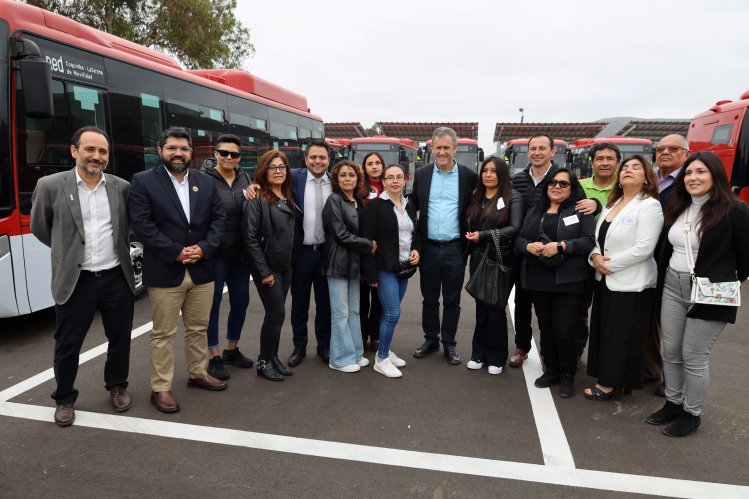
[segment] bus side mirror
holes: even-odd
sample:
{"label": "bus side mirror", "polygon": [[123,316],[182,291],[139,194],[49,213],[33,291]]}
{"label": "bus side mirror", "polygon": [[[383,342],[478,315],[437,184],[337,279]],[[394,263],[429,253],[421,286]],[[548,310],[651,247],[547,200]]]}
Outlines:
{"label": "bus side mirror", "polygon": [[478,151],[478,157],[479,163],[483,162],[485,158],[484,152],[482,148],[479,148]]}
{"label": "bus side mirror", "polygon": [[573,164],[573,158],[574,160],[573,154],[571,150],[568,150],[566,154],[566,163],[568,166]]}
{"label": "bus side mirror", "polygon": [[403,164],[405,162],[407,165],[409,161],[407,154],[405,150],[401,149],[399,153],[399,163]]}
{"label": "bus side mirror", "polygon": [[25,111],[26,115],[31,118],[51,119],[54,115],[54,111],[52,95],[52,82],[50,65],[41,55],[40,49],[34,42],[17,37],[11,37],[12,58],[17,59],[20,72]]}

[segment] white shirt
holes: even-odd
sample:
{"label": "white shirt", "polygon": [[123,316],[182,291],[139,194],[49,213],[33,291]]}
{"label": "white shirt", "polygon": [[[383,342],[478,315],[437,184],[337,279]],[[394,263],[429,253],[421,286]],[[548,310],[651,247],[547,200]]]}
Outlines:
{"label": "white shirt", "polygon": [[[324,239],[319,241],[315,240],[314,234],[315,224],[317,219],[322,217],[322,212],[317,212],[316,208],[316,197],[315,199],[316,190],[315,183],[317,179],[308,169],[307,174],[304,197],[304,205],[303,228],[304,234],[303,245],[316,245],[324,243]],[[323,196],[321,206],[323,206],[332,192],[332,187],[330,179],[328,175],[323,175],[321,184]]]}
{"label": "white shirt", "polygon": [[75,173],[80,206],[84,225],[84,255],[81,268],[87,271],[99,271],[111,269],[120,264],[115,247],[110,208],[105,186],[106,182],[105,175],[101,174],[100,180],[93,189],[89,189],[81,178],[76,168]]}
{"label": "white shirt", "polygon": [[189,167],[186,171],[186,173],[182,181],[180,181],[165,167],[175,189],[188,222],[190,222],[189,185],[188,179],[189,173]]}
{"label": "white shirt", "polygon": [[[399,239],[399,261],[403,262],[409,260],[414,229],[414,225],[406,210],[408,199],[401,194],[401,202],[402,212],[393,202],[393,209],[397,219]],[[391,200],[387,191],[383,190],[379,197],[385,200]]]}
{"label": "white shirt", "polygon": [[543,180],[548,173],[551,168],[551,162],[548,167],[544,173],[537,179],[531,172],[533,171],[533,167],[532,166],[529,170],[529,174],[534,183],[535,186],[538,186]]}

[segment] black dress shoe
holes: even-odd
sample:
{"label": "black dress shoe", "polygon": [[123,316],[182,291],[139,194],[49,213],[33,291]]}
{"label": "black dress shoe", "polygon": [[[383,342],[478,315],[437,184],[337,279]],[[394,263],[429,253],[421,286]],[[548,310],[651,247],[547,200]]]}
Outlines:
{"label": "black dress shoe", "polygon": [[668,436],[677,437],[682,437],[687,435],[701,425],[701,417],[698,415],[693,415],[685,410],[682,409],[681,413],[675,421],[665,428],[663,429],[663,433]]}
{"label": "black dress shoe", "polygon": [[271,361],[262,360],[258,359],[257,364],[257,374],[271,381],[283,381],[284,377],[276,368]]}
{"label": "black dress shoe", "polygon": [[330,360],[330,352],[329,347],[317,347],[317,354],[321,359],[321,360],[327,364],[329,364]]}
{"label": "black dress shoe", "polygon": [[439,344],[434,342],[430,340],[426,340],[418,349],[412,353],[413,357],[418,358],[423,358],[439,350]]}
{"label": "black dress shoe", "polygon": [[683,409],[681,404],[676,404],[667,400],[665,405],[659,410],[649,416],[646,420],[647,424],[658,425],[663,425],[671,422],[678,418],[681,414]]}
{"label": "black dress shoe", "polygon": [[562,380],[558,371],[549,370],[540,377],[535,380],[534,385],[539,388],[547,388],[553,385],[559,384]]}
{"label": "black dress shoe", "polygon": [[289,376],[293,375],[293,370],[285,366],[276,355],[272,361],[273,365],[278,372],[284,376]]}
{"label": "black dress shoe", "polygon": [[452,345],[444,345],[444,354],[449,364],[454,365],[458,365],[463,361],[457,352],[456,347]]}
{"label": "black dress shoe", "polygon": [[288,360],[288,365],[292,367],[296,366],[301,364],[303,360],[306,356],[306,347],[295,347],[293,351]]}

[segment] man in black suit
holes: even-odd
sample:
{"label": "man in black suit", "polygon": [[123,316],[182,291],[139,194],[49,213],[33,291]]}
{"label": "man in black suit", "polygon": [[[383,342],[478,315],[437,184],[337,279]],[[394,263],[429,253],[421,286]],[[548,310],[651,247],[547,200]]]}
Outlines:
{"label": "man in black suit", "polygon": [[[447,127],[439,127],[434,132],[432,139],[432,148],[435,160],[434,165],[426,165],[416,171],[412,193],[408,199],[420,214],[416,237],[421,239],[420,285],[423,298],[422,323],[425,341],[412,355],[417,358],[425,357],[439,349],[440,333],[445,356],[449,363],[454,365],[462,363],[456,348],[456,335],[460,312],[460,298],[464,281],[466,240],[464,235],[467,231],[466,209],[478,179],[477,173],[456,162],[457,138],[455,131]],[[443,316],[440,324],[439,304],[440,292],[443,299]]]}
{"label": "man in black suit", "polygon": [[190,168],[192,153],[192,139],[185,129],[169,127],[160,137],[158,151],[163,163],[150,170],[138,173],[132,179],[128,208],[132,228],[144,246],[143,263],[143,282],[148,288],[153,317],[153,328],[149,340],[151,393],[151,400],[158,410],[169,413],[177,412],[179,407],[171,391],[174,371],[173,346],[180,311],[182,312],[185,331],[185,348],[189,375],[188,386],[214,391],[226,389],[226,383],[207,374],[208,351],[206,335],[213,295],[214,279],[213,267],[210,259],[220,246],[225,215],[222,203],[212,179],[204,173]]}

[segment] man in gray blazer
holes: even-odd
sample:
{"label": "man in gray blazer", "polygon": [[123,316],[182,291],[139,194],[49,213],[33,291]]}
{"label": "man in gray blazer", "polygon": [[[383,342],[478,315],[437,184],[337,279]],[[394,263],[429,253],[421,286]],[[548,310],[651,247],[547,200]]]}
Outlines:
{"label": "man in gray blazer", "polygon": [[105,388],[109,391],[114,410],[120,412],[128,411],[132,402],[127,390],[129,369],[130,337],[133,318],[134,278],[129,249],[129,234],[126,208],[130,185],[127,181],[103,172],[109,161],[111,142],[105,131],[92,126],[80,128],[73,136],[70,148],[76,166],[70,170],[43,177],[38,182],[32,197],[31,230],[40,241],[51,248],[52,278],[52,294],[55,301],[56,320],[54,366],[57,387],[51,396],[56,400],[55,422],[60,426],[70,426],[75,419],[74,404],[79,393],[74,386],[82,345],[97,310],[101,312],[108,348],[104,372]]}

